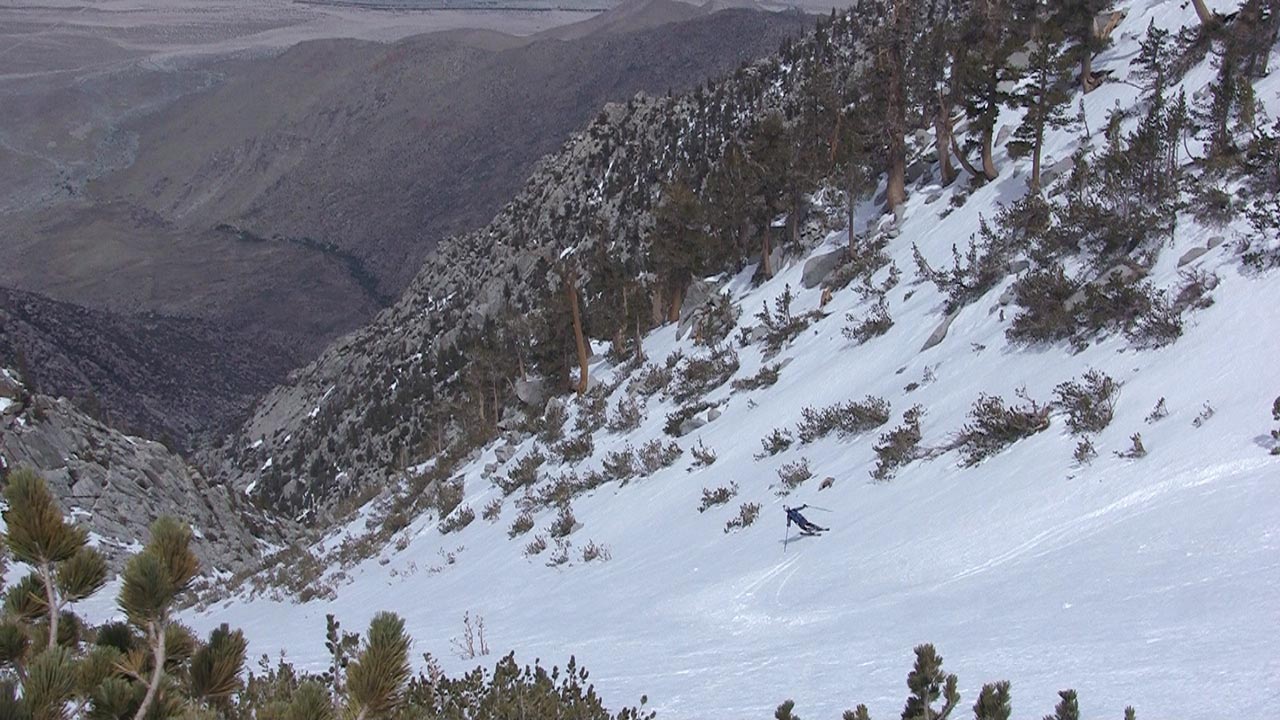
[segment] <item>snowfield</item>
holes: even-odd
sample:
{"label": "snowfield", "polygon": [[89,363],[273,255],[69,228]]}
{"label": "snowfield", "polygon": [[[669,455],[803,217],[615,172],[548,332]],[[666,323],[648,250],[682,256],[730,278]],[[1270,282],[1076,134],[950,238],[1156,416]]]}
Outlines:
{"label": "snowfield", "polygon": [[[964,717],[983,683],[1008,678],[1019,718],[1051,713],[1059,689],[1078,689],[1083,717],[1119,717],[1128,703],[1144,718],[1258,717],[1280,700],[1280,658],[1272,648],[1280,603],[1280,457],[1270,455],[1271,404],[1280,391],[1280,286],[1275,273],[1243,275],[1233,245],[1248,225],[1208,229],[1184,217],[1150,278],[1157,286],[1177,289],[1180,270],[1194,267],[1220,276],[1212,307],[1186,314],[1183,338],[1160,350],[1136,350],[1122,336],[1103,339],[1075,355],[1065,345],[1031,350],[1010,346],[1003,335],[1017,309],[997,303],[1013,278],[959,312],[941,345],[920,351],[943,317],[941,294],[916,278],[912,243],[933,263],[948,265],[952,243],[966,244],[980,217],[1024,193],[1026,165],[1000,157],[1001,176],[944,217],[953,189],[917,188],[889,250],[903,278],[889,294],[892,330],[859,346],[842,336],[846,312],[863,318],[870,306],[851,289],[837,292],[820,320],[768,362],[789,361],[773,387],[732,394],[727,383],[707,397],[722,401],[723,416],[678,441],[686,453],[674,466],[620,486],[615,481],[574,500],[571,563],[558,569],[523,555],[524,544],[551,525],[556,511],[541,511],[534,531],[511,541],[506,533],[518,511],[511,496],[495,523],[478,518],[460,532],[441,536],[434,516],[419,517],[390,545],[336,584],[336,600],[301,603],[243,596],[183,618],[202,633],[223,622],[245,629],[253,654],[280,653],[309,670],[325,668],[324,614],[336,613],[346,630],[363,630],[374,612],[391,609],[405,617],[417,658],[428,651],[453,673],[514,650],[519,660],[561,664],[576,655],[611,707],[638,702],[643,693],[661,718],[765,718],[788,697],[805,718],[832,718],[862,702],[880,719],[900,713],[914,644],[933,642],[960,681]],[[1077,465],[1064,418],[974,468],[961,468],[957,451],[908,465],[887,483],[870,479],[877,435],[898,425],[911,405],[923,406],[923,446],[941,446],[960,428],[980,392],[1050,401],[1053,387],[1093,368],[1121,382],[1114,423],[1093,440],[1100,455],[1088,466]],[[828,437],[757,462],[761,439],[776,427],[794,430],[804,408],[869,396],[889,400],[894,414],[885,426],[855,438]],[[1195,18],[1177,3],[1136,0],[1097,66],[1123,77],[1148,21],[1175,28]],[[750,287],[750,268],[724,286],[743,307],[742,324],[791,286],[796,314],[819,307],[820,290],[800,287],[804,258],[795,258],[762,286]],[[673,402],[650,397],[641,428],[625,436],[597,430],[594,455],[577,468],[599,467],[605,453],[659,437]],[[1138,87],[1113,81],[1086,97],[1090,129],[1099,132],[1111,107],[1136,103]],[[467,506],[478,512],[502,492],[481,474],[496,457],[493,445],[464,467]],[[482,617],[492,656],[465,661],[452,652],[465,613]],[[824,536],[785,539],[783,504],[815,504],[805,515],[832,530]],[[668,325],[646,338],[647,358],[659,364],[672,351],[705,352]],[[815,476],[787,497],[778,496],[778,467],[804,457]],[[730,503],[698,513],[702,490],[736,482],[740,491]],[[728,535],[723,526],[745,501],[763,506],[758,522]],[[1280,71],[1256,86],[1270,116],[1280,112]],[[739,349],[739,378],[753,376],[765,361],[758,344]],[[1071,154],[1079,133],[1055,134],[1044,166]],[[688,449],[700,441],[719,455],[713,466],[694,470]],[[609,547],[611,560],[583,563],[580,550],[591,540]],[[1185,79],[1189,98],[1213,77],[1206,64]],[[362,533],[367,512],[326,542]],[[1177,261],[1189,248],[1214,247],[1183,269]],[[1120,458],[1140,432],[1147,457]],[[813,254],[829,252],[848,240],[835,232]],[[1170,414],[1154,423],[1145,420],[1162,397]],[[609,378],[614,369],[602,358],[591,367],[595,378]],[[520,446],[516,460],[535,446],[532,437]],[[868,208],[860,223],[880,223]],[[549,460],[543,476],[561,472]]]}

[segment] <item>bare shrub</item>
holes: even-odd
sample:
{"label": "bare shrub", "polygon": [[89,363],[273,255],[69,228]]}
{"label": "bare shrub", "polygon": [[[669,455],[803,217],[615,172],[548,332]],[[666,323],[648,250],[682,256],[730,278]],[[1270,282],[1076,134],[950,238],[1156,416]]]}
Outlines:
{"label": "bare shrub", "polygon": [[616,433],[628,432],[638,427],[642,421],[644,416],[642,408],[633,398],[625,395],[618,400],[613,413],[609,418],[607,424],[609,431]]}
{"label": "bare shrub", "polygon": [[587,563],[598,560],[601,561],[607,561],[611,559],[611,552],[607,546],[602,544],[597,544],[594,540],[590,540],[587,545],[582,548],[582,562]]}
{"label": "bare shrub", "polygon": [[724,384],[739,369],[739,360],[736,352],[726,347],[714,351],[708,356],[688,358],[678,366],[670,390],[671,397],[678,403],[686,403]]}
{"label": "bare shrub", "polygon": [[559,513],[549,530],[551,537],[557,539],[565,537],[572,533],[577,525],[577,521],[569,505],[565,504],[560,507]]}
{"label": "bare shrub", "polygon": [[555,548],[545,564],[550,567],[555,567],[563,565],[569,562],[569,552],[572,547],[572,543],[566,539],[563,538],[556,541]]}
{"label": "bare shrub", "polygon": [[901,425],[881,435],[874,449],[877,456],[877,465],[871,472],[872,477],[882,481],[891,479],[898,470],[921,456],[919,445],[922,438],[920,423],[924,410],[919,404],[905,411]]}
{"label": "bare shrub", "polygon": [[462,529],[469,525],[475,518],[475,513],[469,506],[465,506],[448,516],[439,524],[438,529],[443,534],[448,534]]}
{"label": "bare shrub", "polygon": [[786,285],[782,294],[776,299],[772,313],[765,301],[761,310],[755,316],[764,332],[763,343],[766,355],[776,354],[782,347],[797,337],[816,319],[821,317],[820,313],[812,312],[794,315],[790,309],[795,297],[789,285]]}
{"label": "bare shrub", "polygon": [[529,557],[534,556],[539,554],[546,550],[547,546],[547,541],[545,537],[541,535],[537,535],[524,547],[524,556]]}
{"label": "bare shrub", "polygon": [[729,502],[738,492],[738,485],[732,481],[730,485],[718,487],[714,489],[704,488],[702,492],[702,500],[698,511],[702,513],[711,508]]}
{"label": "bare shrub", "polygon": [[627,394],[647,397],[664,392],[668,388],[673,376],[671,368],[654,364],[645,364],[633,377],[627,387]]}
{"label": "bare shrub", "polygon": [[485,505],[481,516],[487,521],[493,522],[497,520],[501,513],[503,502],[501,498],[495,498]]}
{"label": "bare shrub", "polygon": [[973,467],[1019,440],[1045,430],[1049,425],[1049,408],[1027,398],[1023,391],[1018,395],[1027,401],[1025,405],[1006,406],[1000,396],[981,395],[969,413],[970,421],[960,430],[955,442],[964,456],[962,466]]}
{"label": "bare shrub", "polygon": [[1093,443],[1088,437],[1084,437],[1078,442],[1073,455],[1078,464],[1082,465],[1086,465],[1091,463],[1093,459],[1097,457],[1098,453]]}
{"label": "bare shrub", "polygon": [[759,515],[761,507],[758,503],[745,503],[740,506],[739,514],[727,522],[723,532],[728,533],[743,529],[753,524]]}
{"label": "bare shrub", "polygon": [[1169,413],[1167,407],[1165,397],[1160,397],[1152,411],[1146,416],[1145,421],[1148,424],[1152,424],[1167,417]]}
{"label": "bare shrub", "polygon": [[535,449],[517,460],[505,479],[499,478],[496,482],[503,492],[508,495],[521,488],[531,486],[537,483],[539,476],[538,470],[546,461],[546,456],[537,449]]}
{"label": "bare shrub", "polygon": [[717,459],[716,453],[711,449],[705,446],[700,438],[697,443],[691,447],[690,452],[694,459],[693,467],[707,467],[713,464]]}
{"label": "bare shrub", "polygon": [[605,425],[606,421],[608,392],[602,385],[591,388],[585,393],[577,398],[578,414],[575,423],[575,431],[579,433],[589,433]]}
{"label": "bare shrub", "polygon": [[1066,276],[1061,266],[1056,264],[1026,273],[1013,284],[1014,301],[1022,310],[1014,318],[1005,336],[1012,342],[1028,345],[1047,344],[1072,338],[1076,332],[1076,318],[1066,305],[1077,290],[1077,284]]}
{"label": "bare shrub", "polygon": [[436,488],[433,504],[438,513],[439,517],[444,518],[460,505],[464,497],[464,480],[461,476],[447,482],[439,483]]}
{"label": "bare shrub", "polygon": [[589,432],[582,432],[553,446],[552,451],[561,457],[564,462],[572,464],[579,462],[593,454],[594,450],[593,435]]}
{"label": "bare shrub", "polygon": [[640,467],[641,475],[650,475],[659,470],[673,465],[681,456],[683,452],[678,443],[671,441],[665,444],[659,439],[655,438],[643,444],[636,453],[636,458]]}
{"label": "bare shrub", "polygon": [[1220,284],[1220,278],[1214,273],[1198,269],[1185,270],[1180,273],[1181,282],[1173,301],[1173,309],[1180,313],[1187,310],[1198,310],[1210,307],[1214,302],[1210,293]]}
{"label": "bare shrub", "polygon": [[802,419],[797,428],[797,434],[802,443],[809,443],[838,430],[842,438],[859,434],[884,424],[890,416],[890,407],[887,401],[869,395],[862,402],[850,401],[822,408],[805,407],[802,411]]}
{"label": "bare shrub", "polygon": [[723,342],[729,335],[737,323],[741,315],[741,308],[733,302],[727,294],[717,293],[710,300],[698,313],[694,321],[696,326],[695,343],[706,346],[716,346]]}
{"label": "bare shrub", "polygon": [[618,451],[608,451],[603,460],[603,474],[610,481],[617,480],[625,482],[637,474],[637,464],[634,450],[628,446]]}
{"label": "bare shrub", "polygon": [[731,388],[736,391],[749,391],[771,386],[776,383],[779,378],[781,366],[777,364],[766,364],[753,376],[736,380],[731,383]]}
{"label": "bare shrub", "polygon": [[1131,444],[1130,448],[1124,451],[1115,451],[1117,457],[1128,459],[1138,459],[1146,456],[1147,452],[1143,443],[1140,433],[1135,433],[1130,436]]}
{"label": "bare shrub", "polygon": [[1119,390],[1119,385],[1106,373],[1092,368],[1084,374],[1080,381],[1070,381],[1064,382],[1055,387],[1056,404],[1067,412],[1067,424],[1071,434],[1099,433],[1110,424],[1114,416],[1115,403]]}
{"label": "bare shrub", "polygon": [[824,286],[834,291],[842,289],[856,281],[868,282],[879,269],[891,261],[885,250],[889,238],[882,233],[873,238],[861,240],[853,245],[844,262],[833,271],[824,282]]}
{"label": "bare shrub", "polygon": [[522,512],[516,517],[508,531],[508,537],[513,539],[527,532],[533,528],[535,523],[532,515],[528,512]]}
{"label": "bare shrub", "polygon": [[485,636],[485,629],[483,617],[478,614],[473,621],[468,611],[464,613],[464,623],[463,634],[450,640],[455,653],[460,659],[469,660],[488,655],[490,651]]}
{"label": "bare shrub", "polygon": [[793,491],[813,476],[807,458],[802,458],[798,460],[784,465],[778,469],[777,474],[781,482],[782,489],[777,494],[786,495]]}
{"label": "bare shrub", "polygon": [[761,440],[763,451],[754,455],[755,459],[760,460],[775,455],[788,449],[793,444],[794,440],[790,432],[786,430],[775,428],[766,437]]}
{"label": "bare shrub", "polygon": [[545,444],[549,445],[558,441],[563,437],[563,432],[568,414],[564,404],[556,399],[548,402],[542,416],[536,424],[536,429],[539,439]]}
{"label": "bare shrub", "polygon": [[860,344],[888,332],[893,325],[893,320],[889,313],[887,303],[883,296],[864,318],[859,319],[851,313],[846,315],[846,320],[851,324],[844,327],[842,332],[845,337]]}

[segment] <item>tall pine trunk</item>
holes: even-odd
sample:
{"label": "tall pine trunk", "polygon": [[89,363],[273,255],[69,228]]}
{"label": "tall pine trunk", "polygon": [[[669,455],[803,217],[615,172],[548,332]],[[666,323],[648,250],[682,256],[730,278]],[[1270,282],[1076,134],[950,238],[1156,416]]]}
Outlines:
{"label": "tall pine trunk", "polygon": [[1033,145],[1031,174],[1029,180],[1029,189],[1031,193],[1038,194],[1041,189],[1041,160],[1044,137],[1045,125],[1043,118],[1038,118],[1035,125],[1035,137]]}
{"label": "tall pine trunk", "polygon": [[955,134],[953,133],[950,139],[953,152],[960,163],[969,174],[976,177],[984,174],[975,166],[971,163],[958,144]]}
{"label": "tall pine trunk", "polygon": [[951,137],[952,133],[951,106],[943,91],[939,89],[935,121],[935,144],[937,149],[941,182],[943,186],[947,186],[955,180],[958,173],[952,162],[951,153]]}
{"label": "tall pine trunk", "polygon": [[686,290],[682,285],[677,285],[672,287],[670,301],[666,318],[666,321],[671,323],[678,322],[680,315]]}
{"label": "tall pine trunk", "polygon": [[772,227],[766,227],[762,234],[761,251],[761,271],[766,279],[773,277],[773,271],[771,259],[771,243],[770,236],[772,231]]}
{"label": "tall pine trunk", "polygon": [[987,127],[982,134],[982,168],[983,174],[987,181],[992,181],[999,175],[994,165],[993,152],[993,143],[994,127]]}
{"label": "tall pine trunk", "polygon": [[588,368],[589,358],[584,337],[579,306],[579,299],[576,284],[576,272],[568,271],[565,276],[565,282],[567,298],[571,309],[572,323],[575,340],[578,363],[580,368],[580,375],[576,390],[579,395],[585,394],[588,386]]}
{"label": "tall pine trunk", "polygon": [[1081,77],[1080,81],[1083,92],[1087,94],[1093,90],[1095,86],[1092,80],[1092,51],[1086,41],[1081,49]]}
{"label": "tall pine trunk", "polygon": [[1216,24],[1216,18],[1207,6],[1204,0],[1192,0],[1192,2],[1198,17],[1203,27],[1208,27]]}

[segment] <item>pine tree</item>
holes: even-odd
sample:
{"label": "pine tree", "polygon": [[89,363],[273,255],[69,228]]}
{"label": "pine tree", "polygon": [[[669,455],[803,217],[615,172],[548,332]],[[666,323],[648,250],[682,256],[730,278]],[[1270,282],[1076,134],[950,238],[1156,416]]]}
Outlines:
{"label": "pine tree", "polygon": [[1080,65],[1080,85],[1085,93],[1091,92],[1097,85],[1093,77],[1092,62],[1093,56],[1106,46],[1106,42],[1095,32],[1096,18],[1111,7],[1111,0],[1061,0],[1054,21],[1063,30],[1066,36],[1073,44],[1070,53]]}
{"label": "pine tree", "polygon": [[177,597],[187,589],[199,570],[199,563],[190,547],[192,535],[190,529],[172,518],[162,517],[151,525],[149,542],[140,553],[129,559],[122,574],[122,585],[118,599],[118,605],[132,625],[143,633],[152,668],[145,695],[134,716],[134,720],[143,720],[156,700],[164,681],[172,628],[170,614]]}
{"label": "pine tree", "polygon": [[909,94],[909,73],[912,63],[912,51],[916,46],[919,34],[919,27],[912,0],[869,0],[864,6],[874,27],[868,34],[868,44],[872,59],[869,76],[863,78],[872,92],[875,104],[880,107],[879,140],[887,172],[886,209],[894,213],[905,201],[906,141]]}
{"label": "pine tree", "polygon": [[1059,691],[1060,701],[1055,707],[1054,715],[1045,716],[1044,720],[1080,720],[1079,713],[1078,699],[1075,691],[1071,689]]}
{"label": "pine tree", "polygon": [[[953,674],[945,674],[942,669],[942,659],[931,644],[922,644],[915,648],[916,660],[912,671],[908,674],[907,683],[910,693],[902,714],[902,720],[946,720],[959,701],[960,697],[957,687],[957,677]],[[933,708],[933,703],[941,698],[945,701],[940,711]]]}
{"label": "pine tree", "polygon": [[1000,682],[985,684],[980,692],[979,697],[973,708],[975,720],[1009,720],[1011,715],[1010,684],[1007,680]]}
{"label": "pine tree", "polygon": [[348,711],[355,720],[364,720],[392,715],[401,703],[403,690],[410,676],[408,657],[409,639],[405,633],[403,620],[393,613],[379,612],[371,621],[365,644],[358,658],[351,662],[348,671]]}
{"label": "pine tree", "polygon": [[1002,89],[1009,57],[1016,44],[1016,37],[1012,31],[1011,14],[1007,0],[973,0],[962,26],[958,43],[967,50],[957,56],[955,72],[958,79],[959,92],[969,124],[968,133],[977,135],[977,144],[980,151],[982,176],[989,181],[997,176],[993,152],[995,126],[1001,108],[1007,101],[1006,93]]}
{"label": "pine tree", "polygon": [[678,320],[685,293],[695,277],[701,277],[709,270],[712,259],[712,239],[706,229],[706,213],[696,194],[684,180],[678,180],[664,187],[661,201],[655,214],[655,226],[651,236],[651,248],[653,265],[665,289],[669,304],[665,318],[668,322]]}
{"label": "pine tree", "polygon": [[[24,588],[16,600],[12,590],[9,599],[28,609],[20,613],[30,617],[31,611],[39,608],[48,619],[48,646],[58,645],[59,629],[66,604],[80,600],[93,594],[105,584],[107,571],[105,561],[99,552],[87,546],[87,535],[84,530],[66,523],[43,478],[29,468],[21,468],[10,475],[9,484],[4,493],[9,508],[2,514],[8,528],[6,543],[15,560],[31,567],[33,572],[14,589]],[[20,597],[33,595],[38,590],[41,597]]]}
{"label": "pine tree", "polygon": [[1030,192],[1039,193],[1041,185],[1042,151],[1047,130],[1065,127],[1070,121],[1065,109],[1070,99],[1064,76],[1064,58],[1056,34],[1046,27],[1037,39],[1028,60],[1027,74],[1030,80],[1021,91],[1012,96],[1013,104],[1026,108],[1026,113],[1007,146],[1012,157],[1031,155],[1032,167],[1028,183]]}

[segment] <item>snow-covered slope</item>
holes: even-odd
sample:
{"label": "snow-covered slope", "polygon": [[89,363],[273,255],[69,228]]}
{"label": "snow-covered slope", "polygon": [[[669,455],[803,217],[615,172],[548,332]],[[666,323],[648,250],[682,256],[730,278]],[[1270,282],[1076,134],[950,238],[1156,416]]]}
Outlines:
{"label": "snow-covered slope", "polygon": [[[1189,313],[1182,339],[1159,350],[1137,350],[1123,337],[1106,338],[1075,354],[1063,346],[1031,350],[1009,345],[1004,334],[1014,310],[998,304],[1012,277],[960,311],[940,344],[920,350],[943,318],[941,294],[915,279],[912,245],[942,264],[999,205],[1025,192],[1025,166],[1002,158],[1002,175],[947,214],[952,189],[917,188],[888,251],[904,279],[887,294],[894,327],[860,346],[843,336],[847,313],[863,317],[871,305],[850,289],[836,293],[819,320],[767,362],[786,362],[775,385],[751,391],[714,390],[722,415],[678,441],[685,454],[674,466],[624,484],[609,482],[571,502],[577,521],[567,565],[547,566],[554,549],[526,558],[523,547],[557,518],[554,508],[535,513],[536,529],[509,540],[517,498],[505,498],[500,516],[443,536],[433,515],[416,518],[375,558],[330,576],[337,598],[303,604],[242,596],[186,618],[202,632],[222,621],[243,627],[257,653],[286,649],[290,659],[312,669],[324,668],[324,614],[333,613],[353,628],[384,608],[404,615],[419,652],[430,652],[452,671],[494,659],[460,659],[450,651],[466,614],[483,617],[489,647],[555,663],[576,655],[611,704],[635,703],[643,693],[662,718],[767,717],[782,699],[793,698],[804,717],[832,717],[862,701],[877,718],[899,713],[913,644],[934,642],[960,680],[965,711],[984,682],[1008,678],[1019,717],[1049,713],[1061,688],[1075,687],[1085,717],[1116,716],[1131,703],[1142,717],[1251,717],[1271,707],[1280,688],[1280,664],[1270,647],[1280,602],[1280,458],[1269,454],[1272,401],[1280,391],[1280,287],[1275,272],[1242,274],[1233,242],[1248,226],[1208,229],[1185,217],[1148,278],[1159,287],[1175,288],[1182,269],[1196,268],[1219,276],[1211,307]],[[955,450],[915,462],[884,483],[870,479],[877,434],[896,426],[911,405],[923,406],[923,446],[946,446],[981,393],[1051,400],[1054,385],[1100,369],[1121,383],[1114,421],[1093,440],[1100,455],[1086,466],[1072,459],[1076,442],[1057,413],[1048,428],[975,467],[962,468]],[[853,438],[828,437],[758,460],[762,439],[775,428],[794,429],[805,408],[869,396],[887,399],[894,415],[883,427]],[[1095,63],[1122,79],[1148,22],[1173,29],[1194,21],[1193,12],[1173,2],[1130,2],[1115,45]],[[800,287],[805,258],[796,258],[763,286],[751,287],[749,270],[723,286],[744,311],[740,323],[791,287],[796,313],[819,308],[821,290]],[[631,433],[594,432],[594,454],[575,469],[599,468],[606,453],[659,438],[674,403],[657,395],[646,400],[643,424]],[[466,506],[477,512],[503,494],[486,473],[499,448],[493,445],[462,467]],[[1135,104],[1138,88],[1113,81],[1084,98],[1090,127],[1098,131],[1111,107]],[[785,538],[783,503],[816,505],[805,513],[832,531],[820,537]],[[669,325],[646,338],[645,354],[659,365],[673,350],[706,353]],[[779,467],[806,458],[815,477],[780,497]],[[1280,72],[1257,84],[1257,96],[1273,116],[1280,111]],[[734,483],[739,491],[733,501],[699,513],[702,491]],[[753,376],[766,360],[758,343],[740,348],[738,378]],[[747,501],[762,505],[759,521],[728,534],[724,525]],[[1062,132],[1049,143],[1047,167],[1071,154],[1079,135]],[[1186,76],[1184,87],[1193,96],[1213,77],[1207,63]],[[689,449],[698,442],[718,454],[714,465],[694,469]],[[582,548],[592,542],[608,547],[610,560],[583,562]],[[498,472],[503,475],[538,442],[531,436]],[[838,230],[811,254],[821,255],[848,241]],[[1140,432],[1146,457],[1118,457]],[[618,371],[599,359],[591,372],[607,382]],[[366,514],[325,543],[362,532]],[[1180,269],[1179,258],[1196,246],[1212,249]],[[1169,415],[1148,420],[1162,398]],[[623,382],[608,401],[611,409],[626,391]],[[568,469],[547,464],[544,479]]]}

